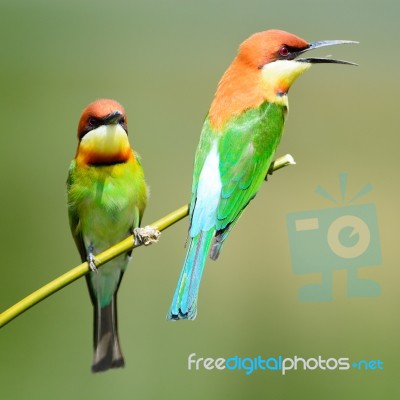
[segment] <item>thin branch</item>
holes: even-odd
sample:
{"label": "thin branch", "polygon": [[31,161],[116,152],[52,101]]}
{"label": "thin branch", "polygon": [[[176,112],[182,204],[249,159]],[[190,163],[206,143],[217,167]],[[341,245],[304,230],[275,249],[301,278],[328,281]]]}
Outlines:
{"label": "thin branch", "polygon": [[[90,269],[86,261],[47,284],[29,295],[5,311],[0,316],[0,328],[2,327],[21,314],[41,301],[88,273]],[[139,246],[135,244],[135,237],[132,235],[101,253],[95,256],[96,262],[96,267],[100,267],[112,259]],[[176,223],[187,216],[189,212],[189,206],[185,205],[165,216],[150,225],[161,232]],[[272,163],[268,172],[267,176],[284,167],[295,163],[291,155],[287,154]]]}

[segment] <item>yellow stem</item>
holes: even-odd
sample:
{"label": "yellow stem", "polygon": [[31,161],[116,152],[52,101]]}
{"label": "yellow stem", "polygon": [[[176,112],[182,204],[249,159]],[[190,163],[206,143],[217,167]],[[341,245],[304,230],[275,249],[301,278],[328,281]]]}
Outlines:
{"label": "yellow stem", "polygon": [[[21,314],[41,301],[88,273],[90,269],[86,261],[47,284],[29,295],[2,313],[0,315],[0,328],[2,327]],[[132,235],[101,253],[95,256],[96,264],[97,268],[119,255],[131,250],[136,247],[135,242],[135,237]],[[160,231],[162,231],[166,229],[187,216],[189,212],[189,205],[183,206],[151,224],[152,227]],[[272,164],[268,174],[272,174],[275,171],[287,165],[295,163],[289,154],[279,158]]]}

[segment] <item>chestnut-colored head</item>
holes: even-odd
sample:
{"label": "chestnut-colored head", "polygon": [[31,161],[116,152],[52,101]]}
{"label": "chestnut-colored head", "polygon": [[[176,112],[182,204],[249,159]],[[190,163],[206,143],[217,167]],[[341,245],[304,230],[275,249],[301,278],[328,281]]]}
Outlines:
{"label": "chestnut-colored head", "polygon": [[289,58],[288,57],[290,53],[305,51],[309,45],[305,40],[293,34],[280,30],[266,30],[268,31],[259,32],[252,35],[241,44],[238,53],[238,59],[255,68],[260,69],[267,64],[282,59],[292,59],[295,57]]}
{"label": "chestnut-colored head", "polygon": [[78,137],[79,141],[76,158],[81,164],[100,165],[105,165],[125,162],[134,156],[129,143],[127,133],[127,121],[124,108],[116,101],[109,99],[101,99],[89,104],[83,111],[78,126]]}
{"label": "chestnut-colored head", "polygon": [[102,125],[107,125],[111,123],[117,123],[121,125],[127,133],[127,121],[124,107],[116,101],[111,99],[99,99],[88,105],[82,112],[78,126],[78,138],[80,141],[86,133]]}
{"label": "chestnut-colored head", "polygon": [[357,42],[342,40],[332,40],[309,43],[296,35],[280,30],[269,30],[253,34],[241,44],[236,57],[221,79],[209,112],[210,122],[214,129],[222,130],[227,121],[249,109],[256,108],[265,101],[279,104],[288,107],[287,93],[293,82],[313,64],[319,63],[353,64],[352,63],[331,58],[298,58],[298,56],[309,50],[332,45],[355,43]]}

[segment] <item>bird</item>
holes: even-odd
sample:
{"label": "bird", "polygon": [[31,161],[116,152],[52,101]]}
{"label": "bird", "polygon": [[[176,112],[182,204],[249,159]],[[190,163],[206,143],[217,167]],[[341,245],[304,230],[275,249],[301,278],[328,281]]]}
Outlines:
{"label": "bird", "polygon": [[359,43],[354,41],[344,40],[328,40],[309,43],[296,35],[280,30],[272,29],[253,34],[240,45],[236,56],[220,80],[209,110],[205,118],[195,156],[189,215],[190,219],[187,242],[187,250],[185,259],[167,316],[167,320],[195,319],[197,314],[197,302],[199,288],[207,256],[216,261],[226,239],[247,206],[256,195],[267,173],[281,138],[288,109],[288,92],[293,82],[314,64],[327,63],[357,65],[351,62],[327,58],[300,58],[304,52],[326,46]]}
{"label": "bird", "polygon": [[88,262],[91,271],[85,276],[94,310],[94,353],[92,367],[92,372],[106,371],[111,368],[123,367],[125,363],[119,341],[117,323],[117,292],[131,255],[127,252],[115,258],[97,270],[95,255],[103,251],[134,233],[139,228],[148,197],[148,190],[145,180],[140,158],[131,148],[128,138],[127,118],[123,106],[113,99],[99,99],[88,105],[82,112],[78,126],[78,145],[75,157],[70,164],[67,182],[68,212],[71,231],[82,260]]}

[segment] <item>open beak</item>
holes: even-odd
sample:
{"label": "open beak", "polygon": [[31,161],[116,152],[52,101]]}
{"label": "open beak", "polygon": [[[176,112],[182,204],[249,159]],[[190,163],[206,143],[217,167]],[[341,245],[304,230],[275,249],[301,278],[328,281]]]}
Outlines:
{"label": "open beak", "polygon": [[[328,40],[324,41],[319,41],[311,43],[305,49],[300,51],[297,55],[301,54],[307,51],[315,49],[322,47],[335,45],[346,44],[356,44],[360,43],[356,41],[340,40]],[[300,58],[296,61],[315,64],[318,63],[332,63],[350,65],[359,65],[352,62],[342,60],[338,60],[331,58],[320,58]]]}

